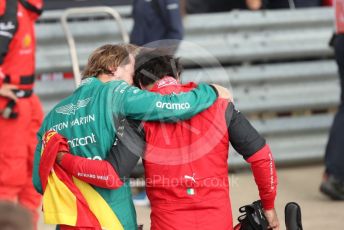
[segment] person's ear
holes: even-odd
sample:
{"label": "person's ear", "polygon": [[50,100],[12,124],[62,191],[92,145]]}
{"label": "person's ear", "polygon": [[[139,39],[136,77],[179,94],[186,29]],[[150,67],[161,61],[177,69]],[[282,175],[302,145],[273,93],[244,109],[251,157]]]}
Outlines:
{"label": "person's ear", "polygon": [[109,71],[111,74],[111,76],[116,77],[117,77],[117,68],[115,67],[111,67],[110,66]]}
{"label": "person's ear", "polygon": [[144,89],[144,87],[141,82],[140,80],[139,83],[140,89]]}

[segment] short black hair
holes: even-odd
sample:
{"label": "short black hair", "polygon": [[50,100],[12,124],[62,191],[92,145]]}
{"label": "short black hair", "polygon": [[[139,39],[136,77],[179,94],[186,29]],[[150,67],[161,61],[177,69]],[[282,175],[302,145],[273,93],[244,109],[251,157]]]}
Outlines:
{"label": "short black hair", "polygon": [[178,79],[181,73],[183,68],[180,62],[180,58],[175,58],[167,52],[162,49],[143,49],[136,57],[135,68],[135,72],[133,80],[136,87],[146,86],[152,84],[158,80],[162,79],[166,76],[175,77],[173,78]]}

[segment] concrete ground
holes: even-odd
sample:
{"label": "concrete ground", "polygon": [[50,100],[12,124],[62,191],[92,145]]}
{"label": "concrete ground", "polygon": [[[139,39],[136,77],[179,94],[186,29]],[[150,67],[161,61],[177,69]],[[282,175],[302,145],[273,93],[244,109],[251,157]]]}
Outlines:
{"label": "concrete ground", "polygon": [[[320,194],[318,188],[320,183],[323,170],[323,166],[303,166],[305,167],[287,168],[279,169],[278,172],[279,182],[278,197],[276,202],[276,206],[282,228],[280,229],[285,229],[284,224],[284,207],[287,202],[292,201],[298,202],[302,208],[302,217],[305,230],[344,230],[344,202],[338,202],[332,201]],[[243,205],[255,200],[258,199],[258,195],[253,178],[249,172],[239,172],[241,173],[230,174],[231,186],[231,196],[233,215],[235,219],[238,214],[238,208]],[[144,229],[148,230],[150,225],[150,218],[149,220],[150,210],[148,207],[137,207],[138,223],[144,224]],[[38,230],[52,230],[54,227],[43,224],[41,219]]]}

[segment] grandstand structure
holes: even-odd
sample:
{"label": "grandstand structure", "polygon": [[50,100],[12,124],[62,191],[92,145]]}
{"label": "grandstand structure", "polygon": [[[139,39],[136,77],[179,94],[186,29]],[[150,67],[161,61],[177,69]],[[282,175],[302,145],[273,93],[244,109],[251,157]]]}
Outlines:
{"label": "grandstand structure", "polygon": [[[264,11],[251,12],[245,11],[191,15],[184,18],[185,32],[185,41],[176,55],[181,57],[185,66],[185,70],[182,76],[183,81],[203,81],[228,86],[233,91],[236,107],[248,117],[254,125],[267,139],[270,144],[277,163],[299,163],[319,161],[323,156],[328,134],[339,100],[339,81],[337,75],[337,67],[333,58],[333,50],[327,45],[334,31],[333,12],[331,8],[309,8],[305,9]],[[71,93],[75,87],[71,77],[72,67],[67,43],[60,21],[63,11],[46,11],[36,26],[37,36],[37,72],[39,76],[35,89],[42,101],[46,113],[60,100]],[[104,44],[122,42],[119,30],[108,16],[100,14],[93,15],[78,15],[69,19],[69,24],[75,38],[81,68],[85,65],[89,54],[97,47]],[[133,22],[130,16],[130,7],[112,7],[122,15],[124,27],[130,33]],[[244,161],[233,150],[230,159],[231,165],[241,167]],[[194,45],[191,51],[189,44]]]}

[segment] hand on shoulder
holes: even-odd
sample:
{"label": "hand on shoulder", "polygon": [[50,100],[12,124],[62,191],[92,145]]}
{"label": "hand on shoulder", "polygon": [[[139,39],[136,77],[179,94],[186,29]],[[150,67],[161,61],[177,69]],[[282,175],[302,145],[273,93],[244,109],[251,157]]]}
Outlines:
{"label": "hand on shoulder", "polygon": [[221,98],[226,99],[230,101],[230,102],[234,102],[232,93],[226,88],[222,86],[216,84],[212,84],[212,85],[217,91],[220,99]]}

